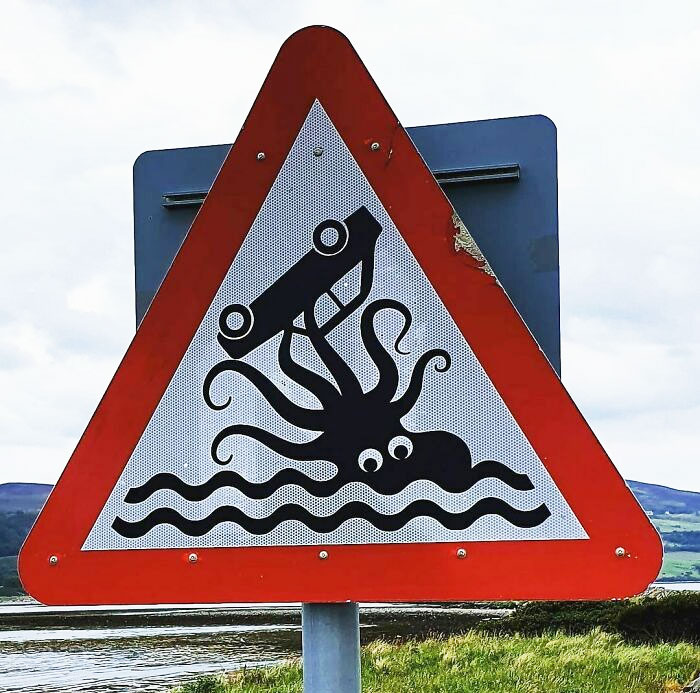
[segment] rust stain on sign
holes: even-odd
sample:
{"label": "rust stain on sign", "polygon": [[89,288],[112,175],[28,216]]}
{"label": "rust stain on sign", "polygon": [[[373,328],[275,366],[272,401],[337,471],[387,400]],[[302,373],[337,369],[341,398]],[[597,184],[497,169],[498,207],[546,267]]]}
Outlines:
{"label": "rust stain on sign", "polygon": [[454,238],[455,251],[465,251],[477,261],[481,264],[481,269],[487,274],[495,278],[495,274],[464,223],[453,210],[452,221],[453,225],[456,230]]}

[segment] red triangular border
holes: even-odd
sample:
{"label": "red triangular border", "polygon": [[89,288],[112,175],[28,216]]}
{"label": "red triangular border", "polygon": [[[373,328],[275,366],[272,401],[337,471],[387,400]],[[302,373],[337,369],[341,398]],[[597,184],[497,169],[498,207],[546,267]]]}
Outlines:
{"label": "red triangular border", "polygon": [[[659,573],[662,552],[659,536],[601,447],[497,281],[468,252],[455,252],[452,208],[346,37],[329,27],[310,27],[293,34],[282,46],[249,115],[183,245],[77,447],[23,547],[19,561],[21,581],[30,594],[47,604],[93,604],[300,601],[435,601],[477,599],[594,599],[627,596],[642,591]],[[198,561],[188,561],[189,549],[81,552],[81,546],[109,496],[255,218],[314,100],[318,98],[483,366],[591,539],[328,547],[328,560],[318,560],[319,547],[274,547],[197,550]],[[463,544],[468,557],[459,560],[455,551]],[[375,141],[381,143],[378,153],[369,147]]]}

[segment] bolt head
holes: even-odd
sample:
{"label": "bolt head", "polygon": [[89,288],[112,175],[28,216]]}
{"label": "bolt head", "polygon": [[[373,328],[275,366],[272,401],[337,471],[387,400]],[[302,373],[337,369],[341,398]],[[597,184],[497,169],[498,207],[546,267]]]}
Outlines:
{"label": "bolt head", "polygon": [[465,549],[463,548],[459,548],[456,553],[457,557],[457,558],[461,559],[466,558],[467,553]]}
{"label": "bolt head", "polygon": [[49,563],[50,565],[54,565],[58,564],[59,560],[57,556],[55,555],[51,555],[49,558]]}
{"label": "bolt head", "polygon": [[260,161],[264,160],[266,156],[264,152],[258,152],[256,158],[259,162]]}
{"label": "bolt head", "polygon": [[380,148],[380,144],[376,141],[371,143],[370,148],[373,151],[378,151]]}
{"label": "bolt head", "polygon": [[319,559],[324,560],[326,560],[328,557],[329,556],[328,551],[324,550],[323,550],[319,552]]}
{"label": "bolt head", "polygon": [[615,555],[618,557],[623,557],[627,554],[626,553],[625,549],[622,547],[617,547],[615,550]]}
{"label": "bolt head", "polygon": [[188,557],[188,561],[191,563],[193,563],[197,562],[198,558],[198,556],[197,554],[193,552],[194,553],[190,553]]}
{"label": "bolt head", "polygon": [[324,149],[320,146],[316,146],[313,150],[313,155],[316,157],[320,157],[324,153]]}

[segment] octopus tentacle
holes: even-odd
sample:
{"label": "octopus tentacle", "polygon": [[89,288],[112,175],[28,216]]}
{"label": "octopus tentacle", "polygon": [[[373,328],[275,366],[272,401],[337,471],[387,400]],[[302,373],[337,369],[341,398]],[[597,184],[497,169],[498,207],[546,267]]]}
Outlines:
{"label": "octopus tentacle", "polygon": [[279,415],[289,422],[296,426],[311,430],[322,430],[326,415],[323,410],[306,409],[294,403],[266,376],[256,368],[245,362],[236,360],[225,360],[214,366],[206,375],[203,386],[203,394],[205,401],[210,408],[221,411],[231,403],[230,395],[224,404],[216,405],[211,398],[211,387],[216,377],[220,374],[227,371],[239,373],[252,383]]}
{"label": "octopus tentacle", "polygon": [[263,443],[267,447],[275,452],[288,458],[299,461],[312,461],[320,459],[325,459],[322,447],[317,443],[318,439],[305,443],[294,443],[255,426],[236,424],[224,428],[217,434],[212,443],[211,450],[212,459],[219,464],[227,464],[232,460],[232,455],[225,459],[218,457],[218,449],[221,443],[227,438],[234,435],[243,435]]}
{"label": "octopus tentacle", "polygon": [[278,353],[278,360],[282,371],[295,382],[305,388],[319,400],[324,410],[328,410],[329,406],[338,400],[340,396],[334,385],[320,375],[296,362],[291,355],[291,350],[292,329],[284,331]]}
{"label": "octopus tentacle", "polygon": [[304,321],[308,332],[308,336],[314,348],[336,382],[342,396],[352,395],[359,396],[363,395],[361,385],[354,372],[323,336],[314,316],[313,306],[304,312]]}
{"label": "octopus tentacle", "polygon": [[404,319],[404,323],[400,333],[394,343],[394,350],[402,354],[409,353],[400,351],[399,345],[410,328],[412,321],[411,313],[405,305],[393,299],[381,299],[373,302],[366,307],[362,314],[361,321],[361,337],[368,353],[379,371],[379,380],[372,392],[376,394],[384,401],[389,402],[396,393],[399,382],[398,370],[394,360],[384,347],[378,338],[374,326],[374,318],[379,311],[385,309],[393,309],[401,313]]}
{"label": "octopus tentacle", "polygon": [[436,372],[445,372],[451,367],[451,358],[448,352],[442,349],[431,349],[423,354],[417,361],[413,370],[409,384],[404,393],[394,404],[399,413],[398,415],[402,416],[409,412],[415,404],[421,392],[422,388],[424,373],[430,361],[434,358],[441,357],[444,362],[444,366],[435,365]]}

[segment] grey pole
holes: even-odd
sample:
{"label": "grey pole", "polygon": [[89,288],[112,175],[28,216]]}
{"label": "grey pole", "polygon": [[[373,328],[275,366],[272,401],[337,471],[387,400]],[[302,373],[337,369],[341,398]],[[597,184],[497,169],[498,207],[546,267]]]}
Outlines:
{"label": "grey pole", "polygon": [[302,609],[303,693],[361,693],[360,668],[359,605],[353,602],[341,603],[318,604],[304,603]]}

